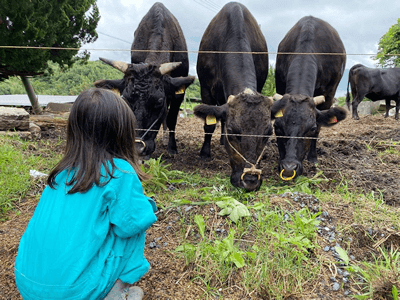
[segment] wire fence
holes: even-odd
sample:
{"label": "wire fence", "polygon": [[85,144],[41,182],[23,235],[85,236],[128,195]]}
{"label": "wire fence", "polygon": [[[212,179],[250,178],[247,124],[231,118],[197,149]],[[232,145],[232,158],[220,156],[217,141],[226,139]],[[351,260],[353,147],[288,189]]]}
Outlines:
{"label": "wire fence", "polygon": [[[206,51],[184,50],[181,51],[177,50],[157,50],[145,49],[141,50],[137,49],[106,49],[84,48],[45,47],[31,46],[0,46],[0,49],[25,49],[48,50],[60,50],[79,51],[83,50],[90,51],[107,51],[114,52],[118,51],[141,52],[170,53],[175,53],[220,54],[268,54],[291,55],[322,55],[343,56],[341,55],[350,56],[372,56],[375,54],[367,53],[310,53],[288,52],[258,52],[236,51]],[[356,138],[351,139],[340,137],[341,138],[325,137],[305,137],[287,136],[265,135],[234,134],[233,134],[225,133],[222,135],[247,137],[266,138],[275,138],[296,139],[337,141],[344,141],[348,142],[355,141],[365,143],[371,145],[372,143],[377,144],[382,147],[400,147],[400,141],[386,140],[376,140],[374,136],[371,140]],[[158,132],[160,130],[144,129],[136,129],[139,131],[154,131]],[[400,56],[400,54],[381,54],[384,56]],[[394,126],[393,130],[399,129],[399,126]],[[176,131],[168,131],[176,134],[180,133]]]}
{"label": "wire fence", "polygon": [[[339,53],[317,52],[309,53],[311,52],[281,52],[259,51],[255,52],[251,51],[220,51],[180,50],[162,50],[140,49],[107,49],[83,48],[74,48],[52,47],[25,46],[24,46],[0,46],[0,49],[26,49],[49,50],[62,50],[79,51],[83,50],[90,51],[128,52],[135,52],[158,53],[176,53],[209,54],[253,54],[260,55],[264,54],[291,55],[320,55],[343,56],[373,56],[376,54],[368,53]],[[379,54],[385,56],[400,56],[400,54]]]}

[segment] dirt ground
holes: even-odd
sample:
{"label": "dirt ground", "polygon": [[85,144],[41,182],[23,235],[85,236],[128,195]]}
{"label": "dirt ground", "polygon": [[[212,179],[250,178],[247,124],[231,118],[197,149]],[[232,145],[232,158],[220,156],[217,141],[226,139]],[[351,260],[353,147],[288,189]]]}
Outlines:
{"label": "dirt ground", "polygon": [[[390,154],[390,149],[400,150],[393,142],[400,142],[400,123],[391,117],[386,119],[382,115],[362,116],[359,121],[352,120],[350,116],[342,122],[331,128],[323,128],[320,135],[322,139],[317,144],[319,163],[317,167],[305,161],[304,176],[312,177],[319,169],[330,180],[319,185],[320,190],[332,190],[341,184],[347,184],[351,191],[369,194],[382,195],[384,204],[397,209],[400,205],[400,155]],[[158,222],[148,231],[145,254],[151,265],[151,270],[137,283],[145,292],[145,299],[200,299],[207,298],[202,284],[191,277],[191,271],[185,265],[183,259],[177,257],[174,250],[178,245],[178,237],[182,229],[179,221],[182,214],[199,214],[208,215],[209,219],[223,224],[225,219],[217,215],[217,209],[211,210],[209,206],[191,208],[190,212],[183,209],[171,209],[158,213]],[[197,158],[203,141],[203,128],[202,121],[196,118],[180,118],[176,129],[179,154],[172,156],[168,155],[165,147],[159,141],[156,151],[151,157],[163,156],[163,160],[174,169],[201,174],[210,178],[217,173],[224,173],[229,176],[230,168],[225,149],[219,145],[220,130],[218,126],[213,137],[212,150],[212,158],[206,161]],[[17,216],[10,214],[10,219],[0,225],[0,299],[20,299],[14,280],[13,266],[19,241],[33,213],[37,203],[36,196],[43,188],[43,182],[37,181],[35,190],[19,204],[18,209],[22,212]],[[354,212],[349,205],[333,204],[321,204],[321,208],[329,214],[332,224],[346,224],[354,227],[352,247],[355,260],[369,258],[374,243],[368,238],[362,225],[355,225],[353,221]],[[285,299],[344,299],[343,290],[336,292],[331,289],[328,282],[334,271],[330,268],[332,259],[320,249],[319,257],[326,260],[327,267],[321,271],[321,283],[317,286],[305,286],[302,295],[288,295]],[[278,154],[276,146],[276,140],[272,137],[268,153],[262,161],[264,178],[279,178],[276,168]],[[245,291],[233,283],[229,286],[222,287],[220,292],[224,299],[270,299],[254,291]],[[389,228],[374,230],[374,234],[385,234],[386,238],[380,242],[400,247],[400,235]],[[65,129],[59,125],[42,132],[42,139],[58,142],[58,137],[65,138]],[[284,203],[281,195],[270,198],[278,205]],[[321,249],[326,246],[326,240],[319,238]],[[54,147],[55,151],[62,151],[63,144]],[[349,291],[356,292],[354,287],[348,286]],[[383,155],[377,153],[389,150]],[[340,180],[346,177],[346,183]]]}

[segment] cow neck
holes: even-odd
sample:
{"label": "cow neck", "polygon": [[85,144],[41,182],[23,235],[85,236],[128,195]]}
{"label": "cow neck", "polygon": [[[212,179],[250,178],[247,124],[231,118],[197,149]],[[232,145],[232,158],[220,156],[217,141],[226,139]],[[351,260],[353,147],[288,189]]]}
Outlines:
{"label": "cow neck", "polygon": [[311,55],[307,55],[303,56],[299,55],[293,59],[288,70],[287,77],[287,84],[285,93],[292,94],[300,94],[308,96],[313,97],[316,83],[318,70],[317,65],[315,58]]}
{"label": "cow neck", "polygon": [[267,145],[264,147],[262,151],[255,164],[251,163],[231,144],[228,137],[227,129],[225,126],[225,139],[228,143],[231,148],[248,164],[252,167],[248,168],[244,168],[241,177],[242,181],[244,176],[244,175],[248,173],[254,175],[258,175],[259,180],[260,180],[262,169],[257,168],[257,166],[259,163],[267,147]]}

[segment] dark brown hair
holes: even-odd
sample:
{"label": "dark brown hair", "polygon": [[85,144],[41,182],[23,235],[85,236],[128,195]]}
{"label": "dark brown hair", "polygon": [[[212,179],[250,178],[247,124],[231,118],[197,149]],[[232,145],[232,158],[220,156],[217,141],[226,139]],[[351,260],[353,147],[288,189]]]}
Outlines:
{"label": "dark brown hair", "polygon": [[[67,193],[86,192],[94,185],[101,186],[105,184],[112,178],[116,167],[112,158],[120,158],[129,162],[132,166],[141,180],[148,179],[148,175],[141,170],[135,149],[135,117],[133,112],[123,99],[114,93],[105,89],[90,88],[79,95],[72,106],[68,121],[66,146],[65,155],[52,171],[49,176],[47,182],[52,189],[56,187],[55,177],[64,170],[73,173],[71,179],[66,184],[73,187]],[[109,178],[105,183],[100,181],[105,175]],[[103,166],[106,174],[100,175]]]}

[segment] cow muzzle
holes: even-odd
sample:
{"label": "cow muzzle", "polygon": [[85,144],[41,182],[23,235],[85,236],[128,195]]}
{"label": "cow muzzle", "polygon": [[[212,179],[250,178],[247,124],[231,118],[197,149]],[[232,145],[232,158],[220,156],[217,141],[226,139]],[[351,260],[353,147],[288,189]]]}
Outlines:
{"label": "cow muzzle", "polygon": [[288,181],[293,179],[302,174],[302,166],[300,163],[292,161],[285,161],[287,162],[282,162],[280,166],[280,176],[282,180]]}
{"label": "cow muzzle", "polygon": [[258,190],[261,185],[261,179],[262,171],[261,169],[257,169],[253,164],[250,168],[244,168],[242,173],[240,177],[240,185],[245,189],[248,191],[253,191]]}

